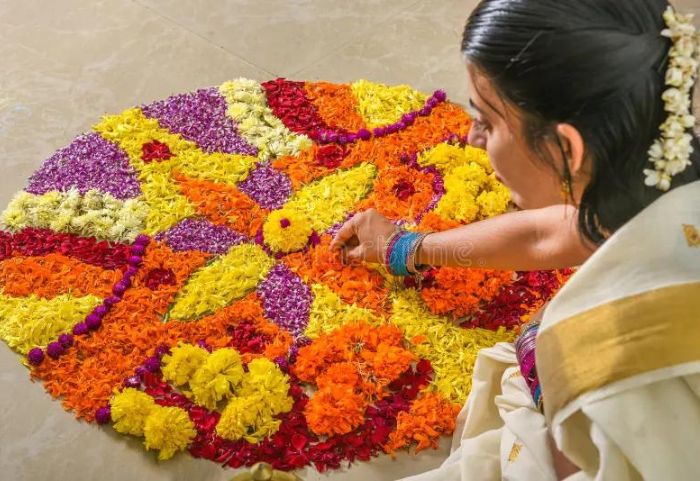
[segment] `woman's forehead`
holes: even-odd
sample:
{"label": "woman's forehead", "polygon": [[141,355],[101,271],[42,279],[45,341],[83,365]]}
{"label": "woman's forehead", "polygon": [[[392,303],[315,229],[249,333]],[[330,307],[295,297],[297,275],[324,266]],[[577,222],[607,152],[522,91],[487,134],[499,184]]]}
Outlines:
{"label": "woman's forehead", "polygon": [[516,120],[518,118],[517,111],[508,105],[506,101],[497,91],[492,81],[476,67],[472,64],[467,64],[468,78],[467,80],[470,99],[477,109],[493,117],[499,117],[507,122]]}
{"label": "woman's forehead", "polygon": [[495,114],[502,117],[506,114],[505,102],[498,94],[490,79],[471,64],[467,64],[468,90],[471,100],[478,108],[486,113]]}

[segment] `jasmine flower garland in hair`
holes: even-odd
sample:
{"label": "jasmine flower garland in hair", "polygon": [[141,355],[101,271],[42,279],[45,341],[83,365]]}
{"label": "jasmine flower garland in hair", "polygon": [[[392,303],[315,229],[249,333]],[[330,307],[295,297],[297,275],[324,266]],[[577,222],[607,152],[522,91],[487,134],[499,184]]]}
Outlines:
{"label": "jasmine flower garland in hair", "polygon": [[666,75],[666,84],[669,88],[662,95],[665,105],[665,110],[669,115],[660,128],[662,134],[660,138],[655,140],[649,151],[650,160],[654,165],[654,169],[645,169],[645,184],[666,191],[670,189],[672,177],[682,172],[691,164],[690,156],[693,151],[691,144],[693,136],[686,131],[694,126],[696,118],[690,114],[691,100],[690,95],[700,66],[700,34],[692,24],[693,14],[684,15],[678,14],[669,6],[663,15],[668,28],[662,30],[661,35],[672,39],[673,44],[669,52],[670,61]]}

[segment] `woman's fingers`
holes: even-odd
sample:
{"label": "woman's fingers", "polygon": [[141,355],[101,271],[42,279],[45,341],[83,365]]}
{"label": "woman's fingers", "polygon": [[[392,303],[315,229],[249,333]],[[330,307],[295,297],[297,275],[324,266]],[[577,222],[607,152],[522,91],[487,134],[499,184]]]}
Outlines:
{"label": "woman's fingers", "polygon": [[344,223],[342,227],[338,231],[332,241],[330,245],[331,249],[338,249],[342,246],[346,244],[350,239],[356,235],[355,224],[353,221],[354,217]]}
{"label": "woman's fingers", "polygon": [[364,260],[365,255],[365,251],[363,245],[359,245],[355,247],[347,250],[346,256],[346,262],[359,262]]}

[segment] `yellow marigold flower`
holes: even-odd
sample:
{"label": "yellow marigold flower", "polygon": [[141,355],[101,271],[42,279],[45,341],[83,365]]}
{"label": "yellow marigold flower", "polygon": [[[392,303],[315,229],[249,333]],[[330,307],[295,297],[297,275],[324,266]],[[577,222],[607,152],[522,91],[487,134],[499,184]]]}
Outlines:
{"label": "yellow marigold flower", "polygon": [[193,375],[189,382],[195,402],[209,409],[215,409],[218,402],[225,398],[231,397],[243,378],[244,372],[239,353],[233,348],[222,348],[211,353]]}
{"label": "yellow marigold flower", "polygon": [[476,202],[479,207],[482,216],[486,218],[495,216],[504,213],[507,209],[511,199],[511,193],[506,187],[494,178],[490,176],[489,179],[489,183],[492,190],[481,192],[476,199]]}
{"label": "yellow marigold flower", "polygon": [[163,356],[162,361],[164,365],[162,369],[164,379],[178,386],[186,384],[190,379],[198,368],[204,363],[209,355],[208,351],[201,347],[183,343],[172,349],[171,354]]}
{"label": "yellow marigold flower", "polygon": [[472,147],[463,148],[446,144],[442,144],[424,155],[420,160],[424,165],[434,165],[443,171],[445,192],[434,211],[443,218],[458,221],[462,223],[468,223],[497,215],[506,211],[510,198],[510,193],[507,188],[496,179],[489,165],[486,153],[480,149]]}
{"label": "yellow marigold flower", "polygon": [[488,158],[487,152],[483,149],[467,145],[464,149],[465,160],[468,162],[472,162],[476,163],[484,169],[488,173],[492,173],[493,169]]}
{"label": "yellow marigold flower", "polygon": [[144,427],[146,420],[156,406],[155,402],[148,394],[133,388],[126,388],[113,397],[110,404],[111,410],[111,417],[114,422],[113,426],[116,431],[125,434],[130,434],[138,436],[142,436]]}
{"label": "yellow marigold flower", "polygon": [[418,158],[418,163],[422,166],[434,166],[439,170],[444,172],[462,164],[465,162],[465,150],[457,146],[446,143],[442,143],[420,154]]}
{"label": "yellow marigold flower", "polygon": [[294,210],[288,209],[281,209],[271,213],[266,220],[263,229],[263,235],[266,242],[274,251],[289,252],[301,249],[307,244],[308,239],[312,232],[311,224],[308,218],[304,214]]}
{"label": "yellow marigold flower", "polygon": [[255,443],[275,433],[282,422],[273,416],[292,410],[294,400],[288,395],[289,385],[289,377],[281,371],[277,365],[265,358],[258,358],[248,363],[248,372],[243,376],[241,385],[237,392],[237,396],[229,400],[217,425],[217,433],[225,439],[236,440],[243,438],[251,443]]}
{"label": "yellow marigold flower", "polygon": [[421,153],[418,159],[418,163],[423,166],[434,166],[439,170],[446,173],[457,167],[465,164],[474,163],[478,165],[488,173],[493,171],[486,151],[482,149],[470,146],[463,147],[446,143],[441,143],[425,152]]}
{"label": "yellow marigold flower", "polygon": [[223,438],[234,441],[242,438],[251,443],[255,444],[278,431],[282,420],[274,419],[271,412],[267,407],[268,400],[258,396],[236,397],[230,400],[224,410],[216,427],[217,434]]}
{"label": "yellow marigold flower", "polygon": [[244,376],[242,384],[238,394],[243,397],[262,396],[267,407],[273,415],[288,412],[292,409],[293,403],[293,399],[288,395],[289,387],[289,379],[287,375],[282,372],[276,364],[265,358],[260,358],[252,360],[248,365],[248,373]]}
{"label": "yellow marigold flower", "polygon": [[159,450],[158,460],[166,460],[170,458],[178,451],[186,449],[192,440],[196,435],[196,430],[194,424],[189,418],[187,412],[180,408],[176,407],[168,407],[156,406],[147,418],[143,430],[145,438],[144,444],[147,450],[155,449]]}

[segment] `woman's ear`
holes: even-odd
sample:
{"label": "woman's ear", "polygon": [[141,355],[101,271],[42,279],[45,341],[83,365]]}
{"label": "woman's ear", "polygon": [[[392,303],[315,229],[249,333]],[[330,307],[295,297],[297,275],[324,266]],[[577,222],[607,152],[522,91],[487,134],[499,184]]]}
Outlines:
{"label": "woman's ear", "polygon": [[567,161],[569,165],[569,170],[573,176],[580,173],[583,166],[585,155],[585,148],[582,136],[576,128],[569,124],[559,124],[556,128],[557,134],[565,153]]}

